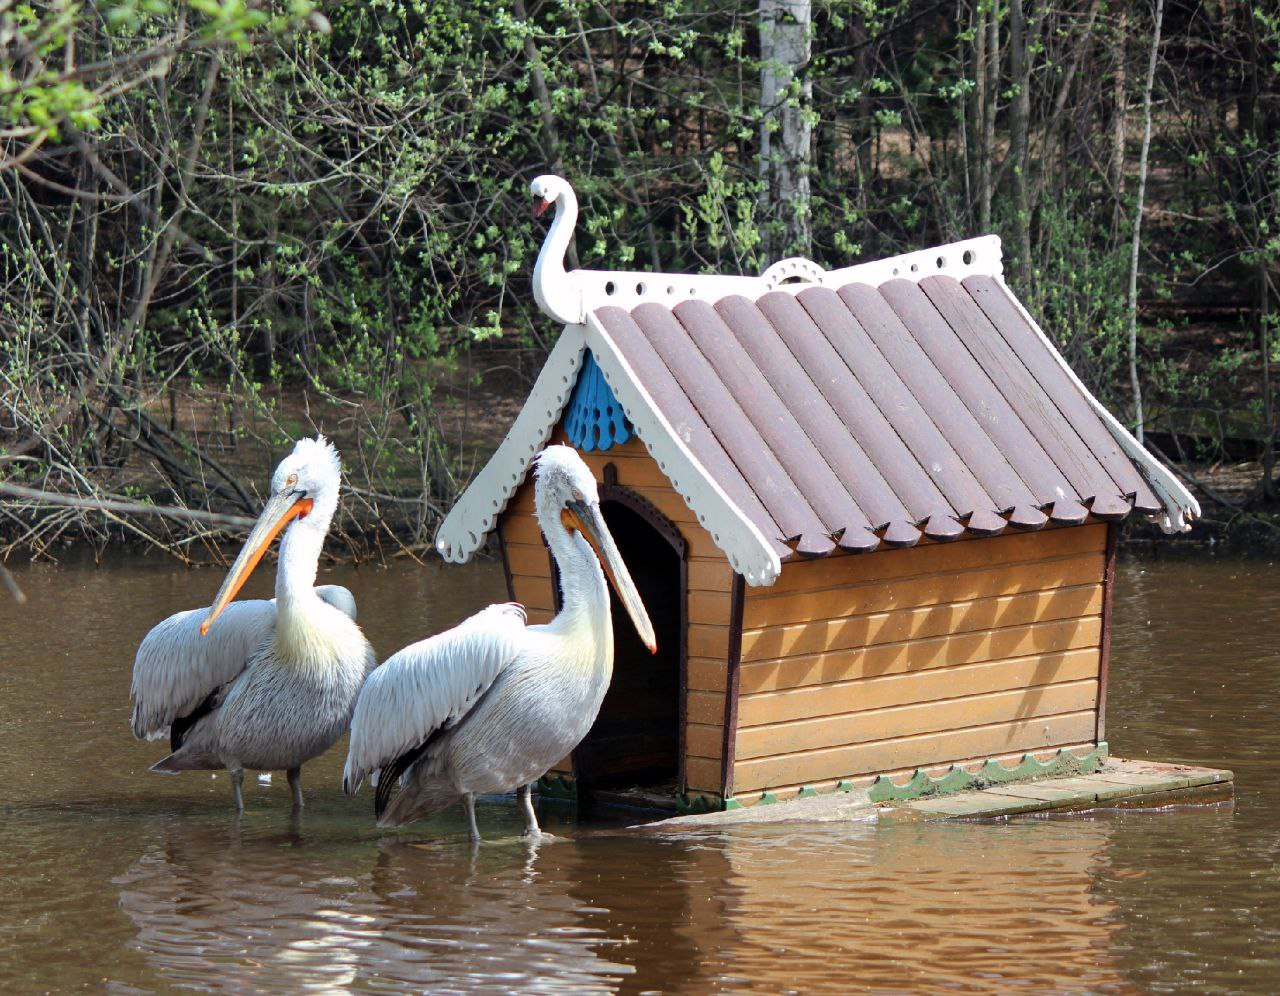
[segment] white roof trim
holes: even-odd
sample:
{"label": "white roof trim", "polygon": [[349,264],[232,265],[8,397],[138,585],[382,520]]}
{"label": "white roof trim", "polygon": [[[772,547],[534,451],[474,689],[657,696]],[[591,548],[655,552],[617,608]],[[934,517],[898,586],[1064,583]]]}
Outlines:
{"label": "white roof trim", "polygon": [[828,271],[801,256],[780,260],[758,276],[711,274],[695,275],[637,271],[565,270],[564,261],[578,217],[578,201],[571,184],[561,176],[543,175],[532,181],[531,190],[543,209],[554,202],[556,214],[537,257],[532,284],[534,297],[543,312],[560,323],[584,325],[590,312],[602,306],[615,306],[630,310],[642,303],[653,302],[671,307],[690,299],[713,302],[734,294],[754,299],[774,290],[795,293],[813,284],[836,287],[856,281],[878,286],[891,279],[919,280],[941,272],[959,279],[976,274],[998,277],[1003,273],[1000,239],[993,234]]}
{"label": "white roof trim", "polygon": [[592,315],[586,325],[566,325],[518,418],[497,451],[459,498],[437,532],[435,546],[445,560],[462,564],[482,545],[560,419],[581,370],[583,348],[590,348],[605,378],[646,448],[733,566],[752,585],[771,585],[781,571],[781,561],[771,544],[697,460],[659,410],[616,347]]}
{"label": "white roof trim", "polygon": [[727,494],[697,459],[661,412],[595,316],[590,314],[587,326],[587,342],[609,386],[653,459],[738,573],[752,586],[771,585],[781,572],[781,562],[771,543]]}
{"label": "white roof trim", "polygon": [[1017,296],[1010,291],[1009,296],[1024,319],[1047,346],[1058,363],[1078,388],[1124,452],[1133,460],[1151,488],[1164,507],[1164,513],[1150,517],[1166,533],[1185,532],[1191,530],[1191,522],[1201,516],[1200,505],[1184,485],[1159,461],[1136,440],[1133,436],[1093,394],[1083,383]]}
{"label": "white roof trim", "polygon": [[945,274],[959,280],[971,275],[1002,276],[1003,270],[1000,238],[990,235],[828,271],[801,256],[776,262],[757,277],[714,274],[678,274],[636,271],[576,270],[567,272],[549,267],[539,274],[546,286],[540,289],[538,301],[574,302],[569,311],[544,309],[549,316],[561,321],[571,312],[581,324],[596,307],[615,306],[630,310],[643,303],[651,302],[673,307],[686,299],[713,302],[734,294],[756,299],[772,290],[795,293],[813,285],[837,287],[857,281],[875,286],[896,278],[916,282],[930,275]]}
{"label": "white roof trim", "polygon": [[564,329],[517,418],[493,456],[473,480],[451,510],[437,532],[435,546],[445,561],[465,563],[483,543],[515,491],[524,480],[533,459],[545,445],[576,384],[585,345],[585,327],[571,324]]}

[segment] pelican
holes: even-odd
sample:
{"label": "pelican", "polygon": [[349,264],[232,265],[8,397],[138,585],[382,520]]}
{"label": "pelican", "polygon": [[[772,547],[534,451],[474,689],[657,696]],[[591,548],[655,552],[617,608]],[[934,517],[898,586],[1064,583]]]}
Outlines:
{"label": "pelican", "polygon": [[[374,652],[355,621],[355,603],[349,591],[339,586],[314,587],[318,560],[338,500],[340,469],[337,451],[322,437],[300,440],[273,473],[270,498],[210,608],[177,613],[160,622],[142,640],[135,659],[131,692],[134,702],[132,721],[135,736],[151,740],[168,735],[172,752],[149,769],[160,773],[226,768],[230,773],[236,810],[243,811],[242,785],[245,769],[286,770],[295,808],[302,808],[300,765],[326,751],[346,730],[359,687],[376,664]],[[231,602],[273,540],[283,529],[274,599]]]}
{"label": "pelican", "polygon": [[472,841],[480,841],[474,810],[474,795],[517,790],[529,838],[542,835],[530,800],[530,784],[571,751],[591,729],[610,681],[614,649],[607,576],[649,651],[657,652],[653,627],[601,515],[596,483],[580,457],[569,446],[549,446],[537,457],[535,495],[537,517],[560,573],[562,609],[549,624],[527,626],[524,608],[514,603],[491,605],[452,629],[398,651],[370,676],[357,699],[343,781],[344,791],[353,795],[365,777],[377,772],[375,813],[379,827],[398,826],[463,801]]}

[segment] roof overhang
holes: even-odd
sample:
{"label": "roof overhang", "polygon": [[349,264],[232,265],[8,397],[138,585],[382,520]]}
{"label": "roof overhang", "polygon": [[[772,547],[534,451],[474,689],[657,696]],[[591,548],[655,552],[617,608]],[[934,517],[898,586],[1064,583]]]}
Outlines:
{"label": "roof overhang", "polygon": [[584,325],[566,325],[522,410],[500,447],[453,507],[437,533],[436,548],[444,559],[459,563],[467,561],[482,544],[530,470],[534,458],[546,444],[567,403],[583,362],[584,351],[589,348],[640,440],[732,565],[752,585],[770,585],[781,571],[781,559],[776,549],[700,464],[648,396],[622,356],[591,313]]}

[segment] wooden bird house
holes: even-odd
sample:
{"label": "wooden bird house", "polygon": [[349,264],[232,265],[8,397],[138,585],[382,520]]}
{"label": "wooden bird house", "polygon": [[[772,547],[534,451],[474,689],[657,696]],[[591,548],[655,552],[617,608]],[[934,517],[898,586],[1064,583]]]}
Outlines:
{"label": "wooden bird house", "polygon": [[656,625],[660,653],[651,658],[619,615],[613,684],[591,735],[547,782],[553,788],[598,792],[646,785],[690,808],[721,808],[874,784],[887,786],[974,771],[1091,763],[1104,753],[1111,587],[1118,524],[1133,513],[1151,517],[1169,531],[1184,530],[1199,510],[1193,498],[1090,394],[1003,281],[999,239],[986,237],[829,271],[804,260],[785,260],[756,277],[564,270],[561,262],[577,208],[567,184],[550,185],[558,215],[539,261],[534,291],[545,312],[565,325],[520,415],[494,456],[471,483],[440,529],[436,547],[447,560],[464,561],[497,531],[513,597],[538,621],[551,617],[558,601],[550,561],[534,517],[530,463],[548,441],[576,447],[598,477],[604,513]]}

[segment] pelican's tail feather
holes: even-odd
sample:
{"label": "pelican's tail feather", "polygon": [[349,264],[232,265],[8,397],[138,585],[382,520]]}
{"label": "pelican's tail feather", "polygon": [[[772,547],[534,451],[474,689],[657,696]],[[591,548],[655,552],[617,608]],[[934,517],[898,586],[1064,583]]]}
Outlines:
{"label": "pelican's tail feather", "polygon": [[411,775],[395,794],[387,800],[377,813],[377,826],[385,828],[400,826],[448,808],[461,799],[461,794],[455,786],[444,779]]}
{"label": "pelican's tail feather", "polygon": [[157,773],[172,774],[192,770],[216,770],[226,767],[225,762],[205,745],[188,741],[151,766],[149,770]]}

